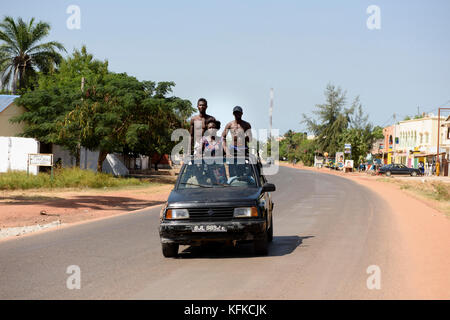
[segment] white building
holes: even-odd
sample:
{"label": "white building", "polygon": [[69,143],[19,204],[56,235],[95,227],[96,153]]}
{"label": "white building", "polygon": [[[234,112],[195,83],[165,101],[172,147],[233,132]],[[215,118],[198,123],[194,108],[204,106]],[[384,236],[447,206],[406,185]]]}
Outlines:
{"label": "white building", "polygon": [[[395,136],[397,137],[398,141],[393,155],[395,163],[402,163],[410,167],[416,167],[416,169],[421,161],[424,164],[432,164],[435,160],[436,162],[438,126],[438,116],[429,115],[422,118],[400,121],[395,127]],[[441,137],[440,139],[442,142],[447,133],[442,129],[440,133]],[[440,152],[445,154],[445,150],[441,144]],[[442,116],[441,121],[446,120]]]}

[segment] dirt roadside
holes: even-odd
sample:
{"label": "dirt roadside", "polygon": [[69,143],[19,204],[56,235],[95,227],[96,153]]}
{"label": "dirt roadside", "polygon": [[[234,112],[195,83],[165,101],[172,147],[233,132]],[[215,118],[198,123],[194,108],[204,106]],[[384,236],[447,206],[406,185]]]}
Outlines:
{"label": "dirt roadside", "polygon": [[391,208],[391,212],[399,228],[404,244],[405,256],[409,257],[408,265],[411,269],[407,273],[412,275],[411,283],[420,292],[423,299],[450,299],[450,220],[444,213],[437,210],[432,202],[415,197],[405,190],[401,190],[399,185],[380,181],[373,177],[357,174],[337,172],[326,168],[320,169],[288,164],[279,164],[281,165],[299,169],[314,171],[322,173],[338,175],[351,180],[370,189],[380,196]]}
{"label": "dirt roadside", "polygon": [[0,229],[48,224],[58,221],[62,224],[68,224],[100,218],[137,210],[164,203],[173,187],[172,183],[158,183],[153,185],[130,187],[119,189],[95,189],[43,191],[37,190],[0,191]]}

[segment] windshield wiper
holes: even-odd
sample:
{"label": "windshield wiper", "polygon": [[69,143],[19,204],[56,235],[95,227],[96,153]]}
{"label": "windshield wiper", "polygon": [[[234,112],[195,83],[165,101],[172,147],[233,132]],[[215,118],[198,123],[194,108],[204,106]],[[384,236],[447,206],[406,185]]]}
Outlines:
{"label": "windshield wiper", "polygon": [[230,185],[229,184],[221,183],[213,183],[213,185],[217,185],[225,187],[230,187]]}
{"label": "windshield wiper", "polygon": [[199,184],[184,182],[180,182],[180,184],[187,185],[197,186],[205,188],[212,188],[212,186],[203,185]]}

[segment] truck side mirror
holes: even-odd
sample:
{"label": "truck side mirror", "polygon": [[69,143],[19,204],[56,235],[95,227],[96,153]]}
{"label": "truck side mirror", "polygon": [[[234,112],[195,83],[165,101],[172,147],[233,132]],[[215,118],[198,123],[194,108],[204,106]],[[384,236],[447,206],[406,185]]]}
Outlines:
{"label": "truck side mirror", "polygon": [[265,183],[262,188],[262,191],[265,192],[271,192],[276,191],[276,186],[274,184],[270,183]]}

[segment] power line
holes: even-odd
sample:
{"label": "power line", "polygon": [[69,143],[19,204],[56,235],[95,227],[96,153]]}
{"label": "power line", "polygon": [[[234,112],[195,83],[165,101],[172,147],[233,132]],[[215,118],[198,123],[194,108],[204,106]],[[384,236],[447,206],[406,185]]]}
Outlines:
{"label": "power line", "polygon": [[426,114],[432,111],[438,110],[437,109],[445,106],[449,104],[450,104],[450,100],[447,100],[446,102],[442,104],[437,107],[433,107],[427,111],[424,111],[425,114],[426,112]]}
{"label": "power line", "polygon": [[391,116],[380,126],[384,128],[389,122],[390,124],[390,122],[393,117],[394,116]]}

